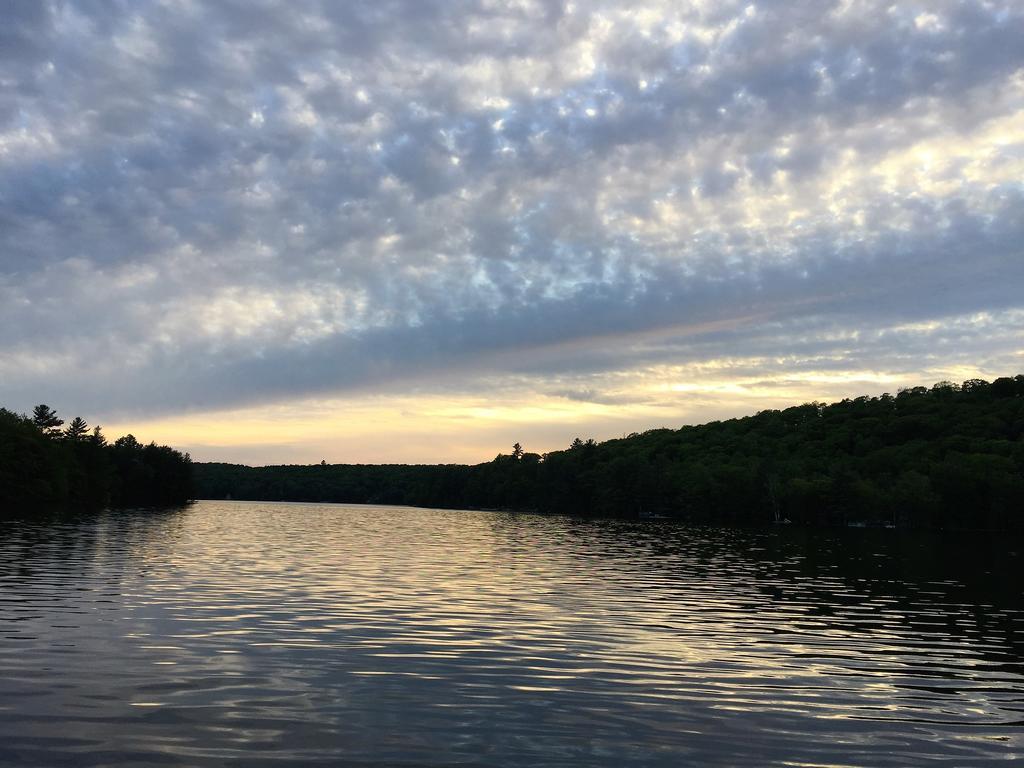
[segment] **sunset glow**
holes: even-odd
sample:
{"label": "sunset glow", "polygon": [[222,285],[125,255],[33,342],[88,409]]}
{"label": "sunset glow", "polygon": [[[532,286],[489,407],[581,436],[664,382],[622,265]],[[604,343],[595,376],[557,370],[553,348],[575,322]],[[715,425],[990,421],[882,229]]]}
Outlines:
{"label": "sunset glow", "polygon": [[5,405],[24,412],[42,401],[102,425],[111,437],[130,432],[188,450],[198,459],[246,462],[478,462],[518,442],[537,453],[564,447],[576,436],[604,439],[650,428],[703,422],[811,400],[833,400],[920,384],[1017,374],[1024,364],[1024,8],[1014,1],[899,3],[865,0],[812,4],[725,2],[395,3],[382,13],[358,3],[257,3],[253,7],[153,0],[118,9],[108,4],[18,4],[5,25],[0,106],[0,391]]}

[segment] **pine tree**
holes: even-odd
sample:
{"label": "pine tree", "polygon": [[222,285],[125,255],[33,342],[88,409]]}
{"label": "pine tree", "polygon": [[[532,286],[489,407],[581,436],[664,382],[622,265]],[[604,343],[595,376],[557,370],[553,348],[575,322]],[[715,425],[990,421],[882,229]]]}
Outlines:
{"label": "pine tree", "polygon": [[64,423],[63,419],[58,418],[56,411],[44,404],[40,404],[34,408],[32,422],[39,430],[49,437],[54,438],[59,438],[62,434],[60,428]]}
{"label": "pine tree", "polygon": [[76,442],[82,441],[86,437],[88,430],[88,424],[80,417],[76,416],[65,430],[65,435],[68,440]]}
{"label": "pine tree", "polygon": [[100,447],[107,446],[107,441],[101,430],[101,426],[97,425],[93,429],[92,433],[89,439],[91,443]]}

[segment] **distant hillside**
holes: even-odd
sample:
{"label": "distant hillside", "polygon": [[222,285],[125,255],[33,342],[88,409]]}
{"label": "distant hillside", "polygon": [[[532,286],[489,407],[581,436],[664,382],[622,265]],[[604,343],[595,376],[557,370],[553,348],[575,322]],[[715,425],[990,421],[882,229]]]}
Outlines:
{"label": "distant hillside", "polygon": [[807,524],[854,524],[949,528],[1024,529],[1024,375],[988,382],[977,380],[901,390],[898,394],[848,399],[830,405],[811,403],[742,418],[677,429],[658,429],[602,443],[577,441],[568,449],[540,455],[517,451],[481,465],[333,465],[250,467],[226,464],[195,464],[195,475],[200,498],[388,503],[455,508],[493,508],[592,515],[662,515],[709,523],[766,523],[778,520]]}

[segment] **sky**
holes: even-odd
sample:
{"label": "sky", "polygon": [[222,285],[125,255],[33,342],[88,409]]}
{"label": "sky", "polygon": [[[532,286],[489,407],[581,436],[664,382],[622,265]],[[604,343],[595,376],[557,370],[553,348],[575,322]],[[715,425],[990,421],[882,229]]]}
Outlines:
{"label": "sky", "polygon": [[575,436],[602,438],[919,385],[1024,373],[1024,5],[1017,0],[610,1],[512,0],[223,1],[5,0],[0,34],[0,405],[24,413],[39,401],[103,427],[109,438],[128,432],[189,451],[195,459],[243,462],[484,462],[517,442],[537,453],[565,447]]}

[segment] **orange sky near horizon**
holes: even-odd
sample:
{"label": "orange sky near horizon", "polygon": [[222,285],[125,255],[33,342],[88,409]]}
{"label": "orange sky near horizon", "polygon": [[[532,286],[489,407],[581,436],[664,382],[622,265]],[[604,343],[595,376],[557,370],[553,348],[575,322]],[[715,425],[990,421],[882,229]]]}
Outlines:
{"label": "orange sky near horizon", "polygon": [[330,398],[310,398],[292,402],[142,420],[112,421],[102,426],[109,439],[130,432],[141,440],[169,444],[190,453],[195,460],[248,464],[369,463],[479,463],[510,451],[512,444],[519,441],[527,451],[541,453],[564,448],[576,437],[604,440],[654,428],[674,428],[815,401],[831,402],[847,397],[895,392],[903,387],[933,384],[939,380],[992,379],[1008,373],[967,367],[937,369],[922,377],[865,371],[836,374],[821,372],[754,381],[712,375],[672,369],[650,370],[621,381],[610,402],[585,402],[539,393],[514,393],[497,387],[493,397],[466,393],[372,394]]}

